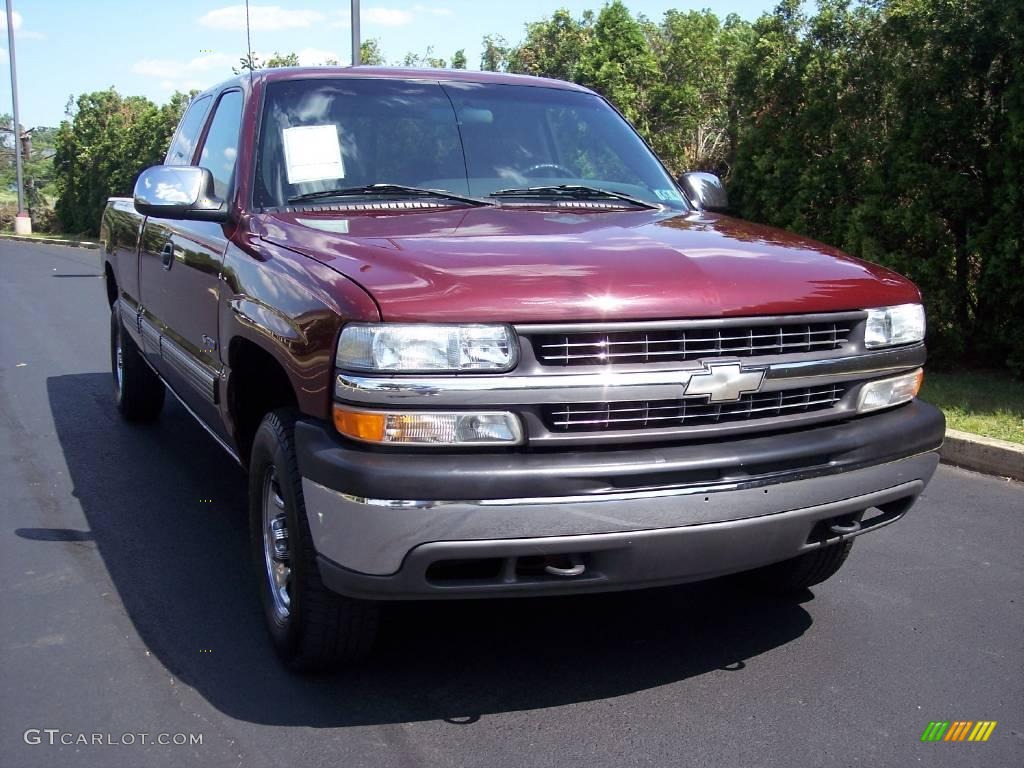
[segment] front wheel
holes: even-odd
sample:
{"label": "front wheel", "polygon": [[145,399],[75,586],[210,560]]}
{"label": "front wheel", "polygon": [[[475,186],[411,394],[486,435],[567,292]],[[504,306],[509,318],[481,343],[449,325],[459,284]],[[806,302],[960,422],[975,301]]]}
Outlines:
{"label": "front wheel", "polygon": [[268,629],[276,652],[290,668],[302,672],[326,671],[359,659],[369,651],[376,634],[378,611],[374,604],[343,597],[327,589],[320,578],[315,551],[306,515],[293,438],[294,414],[286,410],[277,410],[265,416],[254,438],[249,473],[251,547]]}

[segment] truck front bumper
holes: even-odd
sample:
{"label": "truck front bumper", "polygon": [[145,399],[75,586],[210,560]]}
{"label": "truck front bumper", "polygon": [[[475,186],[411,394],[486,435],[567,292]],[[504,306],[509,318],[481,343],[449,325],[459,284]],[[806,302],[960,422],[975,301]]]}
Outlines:
{"label": "truck front bumper", "polygon": [[545,453],[396,453],[351,446],[314,421],[300,422],[295,431],[307,515],[324,582],[337,592],[361,598],[404,599],[560,594],[646,587],[700,580],[759,567],[887,525],[905,515],[935,471],[944,430],[942,413],[916,400],[890,411],[798,432],[669,446]]}

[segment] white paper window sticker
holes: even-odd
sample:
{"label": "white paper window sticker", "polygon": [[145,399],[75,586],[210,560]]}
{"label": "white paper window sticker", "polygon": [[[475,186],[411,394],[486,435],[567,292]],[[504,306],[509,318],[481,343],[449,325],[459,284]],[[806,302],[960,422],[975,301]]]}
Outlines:
{"label": "white paper window sticker", "polygon": [[345,173],[336,125],[331,124],[310,126],[292,127],[283,129],[283,144],[289,184],[344,178]]}

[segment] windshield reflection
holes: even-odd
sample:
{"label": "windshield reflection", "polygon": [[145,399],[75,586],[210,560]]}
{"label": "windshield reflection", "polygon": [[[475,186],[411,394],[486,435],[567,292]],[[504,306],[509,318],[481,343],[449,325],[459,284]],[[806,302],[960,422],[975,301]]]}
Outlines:
{"label": "windshield reflection", "polygon": [[[259,207],[285,207],[290,198],[378,184],[404,185],[480,197],[511,187],[589,186],[630,196],[650,204],[683,211],[687,208],[671,178],[630,126],[597,95],[557,88],[466,82],[428,83],[376,78],[338,78],[278,81],[268,85],[259,146],[254,202]],[[548,197],[538,192],[531,197],[541,201]]]}

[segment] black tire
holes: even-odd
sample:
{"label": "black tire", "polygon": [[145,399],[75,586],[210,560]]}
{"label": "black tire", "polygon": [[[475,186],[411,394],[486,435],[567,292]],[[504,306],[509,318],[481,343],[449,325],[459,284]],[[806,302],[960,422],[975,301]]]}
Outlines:
{"label": "black tire", "polygon": [[[111,360],[114,398],[118,410],[126,420],[136,422],[150,422],[158,418],[164,404],[166,388],[161,380],[147,364],[133,339],[125,330],[121,321],[117,302],[111,307]],[[120,356],[120,373],[118,362]]]}
{"label": "black tire", "polygon": [[[293,439],[295,414],[287,410],[276,410],[264,416],[254,438],[249,469],[250,529],[252,554],[267,626],[275,650],[288,667],[297,672],[317,672],[330,671],[360,659],[368,653],[376,636],[379,610],[376,604],[344,597],[327,589],[321,580],[306,513]],[[272,504],[276,512],[272,522],[285,521],[284,552],[274,549],[278,540],[271,536],[274,543],[265,542],[264,530],[276,530],[265,522],[264,504]],[[284,615],[275,596],[274,571],[283,564],[289,571],[282,586],[288,597]]]}
{"label": "black tire", "polygon": [[788,593],[799,592],[821,583],[832,577],[844,564],[853,546],[853,540],[847,540],[842,542],[819,548],[800,556],[756,570],[749,574],[755,584],[768,591],[779,593]]}

